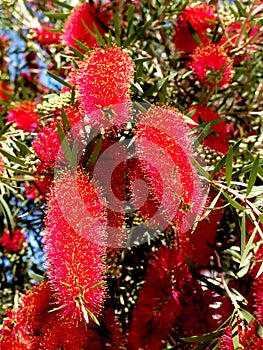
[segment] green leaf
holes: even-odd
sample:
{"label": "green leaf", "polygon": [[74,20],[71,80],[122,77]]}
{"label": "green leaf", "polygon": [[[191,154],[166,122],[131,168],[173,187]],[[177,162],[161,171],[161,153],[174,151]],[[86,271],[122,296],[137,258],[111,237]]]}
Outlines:
{"label": "green leaf", "polygon": [[246,265],[244,265],[244,264],[251,249],[253,249],[253,243],[255,236],[257,232],[255,229],[254,231],[251,235],[246,246],[244,251],[242,252],[241,250],[241,255],[240,268]]}
{"label": "green leaf", "polygon": [[0,138],[4,133],[5,135],[6,130],[7,132],[8,130],[12,124],[13,123],[9,123],[4,126],[3,127],[0,131]]}
{"label": "green leaf", "polygon": [[44,15],[50,17],[48,18],[58,19],[65,20],[69,15],[69,13],[65,14],[66,13],[55,13],[47,12],[43,12]]}
{"label": "green leaf", "polygon": [[69,131],[70,129],[70,124],[66,113],[63,107],[61,111],[62,119],[62,123],[65,130],[65,131]]}
{"label": "green leaf", "polygon": [[240,249],[242,255],[242,251],[243,252],[245,248],[246,238],[246,215],[243,214],[242,217],[241,221],[241,225],[240,232],[241,230],[240,245]]}
{"label": "green leaf", "polygon": [[24,144],[18,140],[17,139],[13,139],[13,141],[17,146],[21,152],[23,156],[25,156],[32,153],[28,147],[28,146]]}
{"label": "green leaf", "polygon": [[[121,46],[120,30],[119,19],[119,14],[116,12],[115,11],[113,23],[115,31],[115,36],[118,46]],[[126,47],[125,45],[124,47]]]}
{"label": "green leaf", "polygon": [[1,148],[0,147],[0,152],[7,158],[11,161],[17,164],[24,165],[25,163],[25,161],[17,157],[6,151]]}
{"label": "green leaf", "polygon": [[128,36],[132,35],[134,32],[134,6],[132,5],[130,5],[128,9],[127,17],[128,21]]}
{"label": "green leaf", "polygon": [[209,341],[213,339],[218,335],[218,331],[215,332],[203,334],[199,336],[185,337],[179,339],[185,342],[194,342],[192,343],[199,342],[197,343],[205,342]]}
{"label": "green leaf", "polygon": [[235,200],[226,193],[224,192],[222,192],[223,195],[228,201],[231,206],[239,210],[246,210],[246,208],[241,205]]}
{"label": "green leaf", "polygon": [[228,187],[229,187],[231,180],[232,176],[233,164],[233,149],[234,148],[230,147],[228,153],[227,152],[226,163],[226,183]]}
{"label": "green leaf", "polygon": [[[74,47],[73,46],[69,46],[70,50],[80,59],[83,60],[85,56],[78,50]],[[75,39],[74,39],[75,41],[77,40]]]}
{"label": "green leaf", "polygon": [[203,169],[202,165],[201,165],[192,157],[190,157],[191,161],[196,168],[199,173],[206,178],[210,180],[211,180],[211,176]]}
{"label": "green leaf", "polygon": [[192,26],[190,22],[187,19],[187,24],[189,32],[190,30],[191,35],[197,44],[200,46],[202,43],[198,35],[195,30]]}
{"label": "green leaf", "polygon": [[52,0],[52,3],[54,3],[62,7],[66,8],[70,10],[72,10],[74,7],[64,2],[57,0]]}
{"label": "green leaf", "polygon": [[51,72],[49,71],[47,71],[47,74],[57,81],[63,85],[72,89],[72,85],[62,79]]}
{"label": "green leaf", "polygon": [[157,82],[154,86],[150,87],[147,91],[145,91],[142,97],[145,97],[150,96],[155,92],[162,88],[163,85],[168,81],[169,77],[169,76],[162,78],[161,80]]}
{"label": "green leaf", "polygon": [[234,0],[234,2],[238,10],[239,14],[241,17],[245,17],[247,13],[246,12],[246,11],[242,6],[240,2],[241,1]]}
{"label": "green leaf", "polygon": [[7,221],[9,230],[12,232],[13,232],[14,228],[14,220],[10,209],[7,203],[1,194],[0,199],[0,204],[2,208],[2,211]]}
{"label": "green leaf", "polygon": [[91,169],[97,160],[99,156],[102,144],[102,137],[100,137],[97,141],[93,150],[92,154],[91,154],[87,163],[85,167],[85,168],[87,171]]}
{"label": "green leaf", "polygon": [[84,52],[89,52],[90,50],[91,49],[80,41],[74,38],[73,39],[79,46]]}
{"label": "green leaf", "polygon": [[234,349],[234,350],[238,350],[239,348],[239,343],[238,328],[238,324],[237,319],[238,318],[234,317],[232,323],[232,341]]}
{"label": "green leaf", "polygon": [[253,164],[250,174],[249,178],[248,183],[246,194],[246,198],[248,196],[254,185],[257,177],[259,165],[259,154],[258,154]]}
{"label": "green leaf", "polygon": [[28,271],[30,272],[28,274],[30,278],[36,280],[38,282],[42,282],[45,278],[45,277],[36,273],[32,271]]}
{"label": "green leaf", "polygon": [[105,46],[106,42],[105,41],[101,35],[96,25],[94,24],[96,23],[93,23],[93,27],[97,36],[97,41],[103,46]]}
{"label": "green leaf", "polygon": [[67,138],[66,138],[63,130],[60,124],[57,121],[57,126],[58,134],[64,154],[66,159],[69,163],[70,165],[71,158],[72,156],[70,146],[69,146]]}

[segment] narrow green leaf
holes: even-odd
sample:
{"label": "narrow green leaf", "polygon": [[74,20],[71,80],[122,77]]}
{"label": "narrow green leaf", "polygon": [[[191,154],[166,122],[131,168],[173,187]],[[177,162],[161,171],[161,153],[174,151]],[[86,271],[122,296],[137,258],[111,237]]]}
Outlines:
{"label": "narrow green leaf", "polygon": [[2,210],[6,219],[8,224],[8,227],[12,233],[14,229],[14,220],[10,209],[8,205],[2,195],[0,197],[0,205],[2,206]]}
{"label": "narrow green leaf", "polygon": [[260,267],[257,273],[256,278],[258,278],[263,272],[263,262],[262,262]]}
{"label": "narrow green leaf", "polygon": [[246,198],[248,196],[254,185],[258,174],[259,162],[259,154],[258,154],[253,164],[250,174],[249,178],[248,183],[246,194]]}
{"label": "narrow green leaf", "polygon": [[196,168],[199,173],[206,178],[210,180],[211,180],[211,177],[203,168],[193,157],[189,157],[191,158],[191,161]]}
{"label": "narrow green leaf", "polygon": [[132,5],[130,5],[128,9],[127,17],[128,21],[128,36],[132,35],[134,32],[134,23],[133,18],[134,20],[134,15],[133,10],[134,12],[134,6]]}
{"label": "narrow green leaf", "polygon": [[239,14],[241,17],[246,16],[246,10],[243,8],[241,3],[239,2],[241,1],[234,0],[234,2],[238,10]]}
{"label": "narrow green leaf", "polygon": [[0,89],[1,92],[5,95],[11,99],[11,101],[15,102],[19,102],[23,101],[19,98],[7,92],[6,90]]}
{"label": "narrow green leaf", "polygon": [[193,343],[197,342],[199,343],[212,340],[213,339],[218,335],[218,331],[215,332],[203,334],[199,336],[185,337],[179,339],[185,342],[193,342]]}
{"label": "narrow green leaf", "polygon": [[89,52],[90,50],[91,49],[80,41],[74,38],[73,39],[84,52]]}
{"label": "narrow green leaf", "polygon": [[226,163],[226,183],[228,187],[229,187],[231,180],[232,176],[233,164],[233,149],[234,148],[230,147],[228,153],[227,152]]}
{"label": "narrow green leaf", "polygon": [[85,167],[87,169],[85,170],[90,170],[92,168],[99,156],[102,144],[102,138],[100,137],[97,141],[94,148],[92,153]]}
{"label": "narrow green leaf", "polygon": [[241,250],[241,256],[240,267],[246,266],[244,264],[246,259],[248,255],[248,254],[253,247],[253,244],[255,236],[257,232],[255,229],[254,231],[251,235],[246,246],[244,251],[242,252]]}
{"label": "narrow green leaf", "polygon": [[242,216],[241,223],[241,230],[240,245],[240,249],[242,255],[242,251],[243,252],[245,248],[246,238],[246,215],[243,214]]}
{"label": "narrow green leaf", "polygon": [[28,271],[30,272],[28,273],[30,278],[36,280],[38,282],[42,282],[45,278],[45,277],[36,273],[32,271]]}
{"label": "narrow green leaf", "polygon": [[52,0],[52,3],[54,3],[60,6],[68,9],[71,10],[73,9],[73,6],[70,5],[65,2],[64,2],[57,0]]}
{"label": "narrow green leaf", "polygon": [[0,137],[5,134],[6,130],[7,132],[8,130],[12,124],[13,123],[9,123],[4,126],[3,127],[0,131]]}
{"label": "narrow green leaf", "polygon": [[93,27],[97,36],[97,39],[99,43],[103,46],[105,46],[105,44],[106,44],[104,39],[101,35],[96,25],[94,24],[96,23],[93,23]]}
{"label": "narrow green leaf", "polygon": [[[116,12],[115,11],[113,24],[114,26],[115,32],[115,36],[118,46],[121,46],[120,30],[119,19],[119,14]],[[126,47],[125,45],[124,47]]]}
{"label": "narrow green leaf", "polygon": [[23,144],[23,143],[16,139],[13,139],[13,141],[17,146],[21,152],[23,156],[25,156],[29,154],[31,154],[31,152],[27,145]]}
{"label": "narrow green leaf", "polygon": [[47,74],[57,81],[63,85],[72,89],[72,85],[62,79],[51,72],[49,71],[47,71]]}
{"label": "narrow green leaf", "polygon": [[190,22],[188,20],[187,22],[188,30],[190,31],[191,35],[195,41],[198,45],[201,45],[202,43],[198,35],[195,30],[192,26]]}
{"label": "narrow green leaf", "polygon": [[69,13],[65,14],[66,13],[55,13],[47,12],[43,12],[44,15],[50,18],[57,19],[65,20],[69,15]]}
{"label": "narrow green leaf", "polygon": [[[70,50],[80,59],[81,59],[82,61],[85,56],[78,50],[74,47],[73,46],[69,46]],[[75,40],[76,42],[76,39]]]}
{"label": "narrow green leaf", "polygon": [[24,165],[25,163],[25,161],[17,157],[6,151],[1,148],[0,147],[0,152],[7,158],[11,161],[17,164]]}
{"label": "narrow green leaf", "polygon": [[161,80],[157,82],[154,86],[150,87],[147,91],[145,91],[142,97],[146,97],[151,95],[155,92],[162,88],[162,86],[166,83],[169,78],[168,76],[161,79]]}
{"label": "narrow green leaf", "polygon": [[71,150],[66,137],[65,136],[64,132],[60,124],[58,122],[57,125],[58,134],[61,144],[61,146],[63,150],[66,160],[70,163],[72,155],[71,154]]}
{"label": "narrow green leaf", "polygon": [[63,107],[61,111],[62,119],[62,123],[65,130],[68,131],[70,130],[70,124],[66,113]]}
{"label": "narrow green leaf", "polygon": [[76,168],[78,164],[77,165],[78,161],[78,142],[79,141],[75,140],[74,141],[71,154],[71,158],[70,163],[71,167]]}
{"label": "narrow green leaf", "polygon": [[235,316],[232,322],[232,341],[234,349],[234,350],[238,350],[239,348],[239,343],[238,328],[238,324],[237,319]]}
{"label": "narrow green leaf", "polygon": [[246,208],[241,205],[235,200],[226,193],[224,192],[222,192],[223,195],[228,201],[231,206],[239,210],[246,210]]}

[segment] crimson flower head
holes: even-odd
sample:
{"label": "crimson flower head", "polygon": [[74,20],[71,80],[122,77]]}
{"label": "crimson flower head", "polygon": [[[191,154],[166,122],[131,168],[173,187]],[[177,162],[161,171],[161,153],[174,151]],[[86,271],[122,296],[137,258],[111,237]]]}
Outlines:
{"label": "crimson flower head", "polygon": [[88,118],[92,112],[96,113],[90,119],[91,126],[107,127],[109,123],[121,123],[126,122],[128,113],[124,106],[119,104],[129,103],[131,94],[130,87],[133,81],[134,69],[134,65],[129,55],[120,48],[113,46],[94,50],[86,56],[81,64],[75,81],[79,94],[80,104],[80,108]]}
{"label": "crimson flower head", "polygon": [[23,130],[26,132],[33,132],[37,130],[39,125],[39,118],[38,114],[34,112],[34,111],[36,107],[37,103],[33,101],[22,101],[24,102],[19,102],[9,109],[7,116],[8,123],[9,122],[14,122],[18,128]]}
{"label": "crimson flower head", "polygon": [[61,313],[64,315],[69,315],[77,322],[83,320],[89,321],[92,318],[91,313],[97,317],[100,313],[106,293],[104,273],[105,269],[104,265],[105,249],[102,245],[105,237],[102,227],[102,222],[106,220],[103,209],[97,199],[96,193],[93,187],[93,182],[89,182],[89,178],[80,169],[74,178],[74,173],[68,171],[58,177],[49,196],[48,209],[46,215],[46,228],[44,238],[48,274],[54,295],[60,306]]}
{"label": "crimson flower head", "polygon": [[90,48],[98,47],[98,41],[88,32],[87,27],[91,32],[95,33],[93,25],[95,25],[101,35],[105,35],[104,34],[111,16],[111,13],[107,11],[107,7],[100,7],[96,5],[88,3],[84,3],[74,9],[67,19],[64,25],[64,40],[66,44],[74,47],[83,52],[82,48],[73,40],[76,39],[84,44]]}
{"label": "crimson flower head", "polygon": [[190,5],[185,8],[180,15],[177,22],[175,26],[174,42],[177,49],[187,53],[192,53],[198,45],[193,36],[190,28],[192,28],[198,36],[200,40],[203,45],[208,45],[210,41],[205,35],[208,29],[213,29],[215,25],[209,21],[217,21],[214,12],[214,8],[206,4],[196,5],[197,6]]}
{"label": "crimson flower head", "polygon": [[206,122],[210,122],[215,120],[219,120],[218,123],[211,126],[212,133],[211,133],[203,140],[202,144],[218,152],[225,154],[227,153],[229,148],[228,141],[230,138],[232,130],[232,126],[226,123],[225,119],[220,116],[217,112],[209,107],[202,105],[195,105],[188,110],[189,112],[195,110],[195,112],[192,117],[193,121],[199,123]]}
{"label": "crimson flower head", "polygon": [[55,28],[55,27],[51,25],[47,25],[42,23],[40,23],[40,26],[32,29],[33,37],[33,39],[37,41],[40,45],[42,47],[53,44],[59,44],[60,42],[60,38],[61,34],[57,32],[54,32]]}
{"label": "crimson flower head", "polygon": [[56,123],[52,120],[48,125],[44,126],[41,131],[38,132],[37,137],[37,138],[33,140],[33,146],[36,154],[46,166],[54,166],[55,164],[56,159],[60,146],[60,142],[57,129]]}
{"label": "crimson flower head", "polygon": [[23,232],[18,228],[16,228],[12,234],[12,236],[9,231],[9,230],[5,229],[2,237],[0,240],[0,245],[7,251],[11,253],[17,253],[21,250],[23,246],[26,241],[26,238]]}
{"label": "crimson flower head", "polygon": [[[257,330],[258,326],[256,322],[250,322],[248,325],[238,324],[238,337],[239,341],[240,349],[259,350],[263,349],[263,338],[261,337],[257,334]],[[234,350],[233,340],[232,327],[227,327],[229,328],[226,328],[222,337],[221,336],[220,350]]]}
{"label": "crimson flower head", "polygon": [[232,79],[233,75],[233,68],[231,60],[227,55],[223,48],[219,46],[214,44],[209,45],[200,47],[197,47],[191,56],[191,61],[190,66],[193,70],[194,73],[201,84],[213,87],[217,86],[222,87],[230,83]]}

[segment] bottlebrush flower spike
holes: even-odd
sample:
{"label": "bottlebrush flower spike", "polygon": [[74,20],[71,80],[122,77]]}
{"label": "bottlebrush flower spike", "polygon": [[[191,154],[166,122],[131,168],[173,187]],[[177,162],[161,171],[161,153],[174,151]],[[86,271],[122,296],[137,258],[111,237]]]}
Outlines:
{"label": "bottlebrush flower spike", "polygon": [[26,238],[24,233],[18,228],[16,228],[12,234],[12,237],[10,233],[6,228],[4,231],[3,235],[0,240],[0,245],[7,251],[11,253],[18,253],[26,243]]}
{"label": "bottlebrush flower spike", "polygon": [[191,62],[189,66],[193,69],[193,71],[200,83],[209,86],[213,87],[217,86],[222,87],[231,82],[233,75],[233,68],[231,60],[227,55],[223,48],[219,46],[214,44],[209,45],[200,47],[197,47],[191,56]]}
{"label": "bottlebrush flower spike", "polygon": [[43,23],[39,23],[39,27],[35,28],[32,29],[33,39],[37,41],[40,45],[41,47],[45,47],[52,44],[59,44],[61,40],[61,34],[58,32],[54,32],[55,28],[53,25],[47,25]]}
{"label": "bottlebrush flower spike", "polygon": [[[192,163],[190,158],[193,154],[192,147],[193,143],[181,114],[177,110],[170,108],[163,108],[155,106],[150,108],[147,112],[138,117],[135,134],[136,138],[136,152],[143,163],[149,164],[159,171],[163,187],[162,191],[158,190],[159,193],[163,193],[161,205],[158,211],[159,214],[157,222],[162,222],[161,217],[165,221],[176,226],[182,232],[187,230],[191,227],[197,215],[200,211],[204,197],[202,194],[200,179]],[[153,186],[159,183],[159,181],[153,181]]]}
{"label": "bottlebrush flower spike", "polygon": [[[257,350],[261,350],[263,347],[263,338],[258,335],[257,333],[257,329],[258,327],[257,322],[251,322],[250,324],[246,325],[241,325],[239,322],[238,326],[238,330],[239,348],[242,349]],[[234,350],[232,329],[233,328],[229,327],[225,329],[224,334],[221,338],[220,346],[220,350]]]}
{"label": "bottlebrush flower spike", "polygon": [[210,148],[214,150],[223,154],[227,153],[229,148],[228,141],[231,138],[232,130],[233,129],[231,124],[227,124],[224,118],[223,118],[214,110],[206,106],[202,105],[194,105],[188,109],[188,112],[195,110],[195,112],[192,118],[196,123],[209,122],[216,120],[222,120],[219,122],[211,126],[212,133],[210,134],[203,140],[202,145]]}
{"label": "bottlebrush flower spike", "polygon": [[[94,50],[87,54],[80,66],[75,82],[79,93],[80,107],[87,117],[90,117],[90,122],[92,126],[105,128],[111,125],[127,122],[128,111],[124,104],[130,101],[131,92],[130,87],[133,81],[134,69],[134,65],[129,55],[120,48],[113,46]],[[108,114],[103,112],[103,109],[110,110],[112,106],[114,113],[109,113],[113,119],[109,119]],[[92,111],[96,113],[91,115]],[[97,109],[102,109],[101,111]]]}
{"label": "bottlebrush flower spike", "polygon": [[92,314],[97,317],[100,313],[103,302],[106,295],[104,258],[106,253],[102,245],[106,243],[106,236],[102,226],[105,221],[105,214],[102,207],[98,201],[93,182],[89,182],[87,176],[83,175],[82,171],[78,170],[76,177],[69,171],[57,178],[49,197],[48,208],[46,215],[46,228],[44,238],[48,274],[55,297],[59,303],[63,314],[71,316],[76,322],[84,319],[87,321],[92,318]]}
{"label": "bottlebrush flower spike", "polygon": [[197,6],[190,5],[185,8],[179,16],[178,20],[175,26],[174,42],[177,49],[187,53],[191,53],[197,48],[198,44],[193,37],[189,27],[191,26],[200,39],[201,44],[207,45],[211,42],[205,35],[208,29],[214,29],[214,24],[208,21],[216,21],[215,13],[214,12],[214,8],[204,4],[201,5],[195,5]]}
{"label": "bottlebrush flower spike", "polygon": [[60,142],[58,134],[57,126],[55,121],[51,121],[48,125],[44,126],[41,131],[38,132],[36,140],[35,138],[32,143],[36,154],[47,167],[50,166],[54,167],[55,163],[61,143]]}
{"label": "bottlebrush flower spike", "polygon": [[133,311],[131,326],[128,338],[128,347],[130,350],[145,349],[158,350],[162,348],[162,341],[166,339],[177,317],[180,313],[181,282],[186,283],[191,277],[186,264],[177,260],[177,254],[176,249],[170,249],[167,247],[161,247],[152,259],[150,260],[145,281],[142,288],[139,292],[137,302]]}
{"label": "bottlebrush flower spike", "polygon": [[7,116],[8,123],[9,122],[14,122],[16,126],[20,129],[24,130],[26,132],[33,132],[37,130],[39,126],[39,118],[38,114],[34,112],[34,111],[36,107],[37,103],[33,101],[22,101],[24,102],[19,102],[9,109]]}
{"label": "bottlebrush flower spike", "polygon": [[94,34],[95,32],[93,24],[95,24],[100,34],[103,36],[107,27],[109,20],[111,17],[111,13],[108,9],[107,6],[101,7],[98,5],[88,3],[84,3],[74,9],[65,22],[64,27],[64,40],[66,44],[74,47],[83,53],[83,49],[73,40],[76,39],[91,48],[98,46],[98,41],[86,30],[85,25],[89,28]]}

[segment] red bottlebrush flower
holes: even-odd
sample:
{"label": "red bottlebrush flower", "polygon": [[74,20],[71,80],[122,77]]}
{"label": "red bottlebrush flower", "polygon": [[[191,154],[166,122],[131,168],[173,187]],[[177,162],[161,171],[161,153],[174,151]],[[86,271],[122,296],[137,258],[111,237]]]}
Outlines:
{"label": "red bottlebrush flower", "polygon": [[103,227],[105,223],[105,214],[102,207],[98,201],[97,193],[95,191],[93,182],[88,182],[89,179],[79,170],[75,179],[73,173],[68,172],[63,176],[58,177],[50,193],[45,223],[46,223],[46,229],[44,238],[48,273],[55,296],[60,305],[63,314],[69,314],[74,320],[90,319],[90,312],[97,316],[99,315],[103,301],[106,295],[106,289],[104,284],[105,278],[104,274],[105,270],[104,264],[105,250],[102,245],[106,243],[106,236]]}
{"label": "red bottlebrush flower", "polygon": [[[79,94],[80,103],[80,107],[85,115],[90,118],[90,122],[92,126],[97,126],[106,128],[114,124],[121,124],[127,122],[128,112],[128,107],[119,104],[124,104],[130,101],[130,87],[133,81],[134,65],[129,55],[119,48],[114,46],[94,50],[86,56],[81,64],[76,78],[76,82]],[[104,112],[103,109],[108,110],[108,114]],[[111,111],[111,106],[114,111]],[[96,112],[92,115],[90,114]]]}
{"label": "red bottlebrush flower", "polygon": [[178,20],[175,26],[174,42],[177,49],[187,53],[191,53],[195,50],[198,45],[191,33],[190,26],[192,27],[203,45],[207,45],[211,42],[205,35],[208,29],[214,29],[214,24],[208,21],[217,21],[214,12],[214,8],[204,4],[201,5],[191,6],[192,5],[187,6],[182,12],[179,16]]}
{"label": "red bottlebrush flower", "polygon": [[47,25],[43,23],[41,23],[40,22],[39,27],[35,28],[32,29],[33,37],[33,39],[37,41],[40,45],[41,47],[45,47],[52,44],[59,44],[61,35],[59,32],[54,32],[55,27],[51,25]]}
{"label": "red bottlebrush flower", "polygon": [[[45,175],[40,177],[40,179],[33,182],[27,183],[25,185],[25,197],[34,200],[38,198],[42,201],[45,200],[46,195],[51,185],[53,178],[53,176],[48,176],[47,174]],[[37,176],[37,174],[34,175]]]}
{"label": "red bottlebrush flower", "polygon": [[18,228],[16,228],[12,234],[12,237],[10,233],[7,229],[5,230],[4,231],[3,235],[0,240],[0,243],[5,250],[11,253],[18,253],[22,248],[26,240],[25,234]]}
{"label": "red bottlebrush flower", "polygon": [[[257,323],[255,322],[251,322],[250,324],[246,325],[241,325],[239,322],[238,327],[238,334],[240,349],[259,350],[263,349],[263,338],[258,335],[257,332]],[[232,336],[232,328],[230,327],[224,331],[224,335],[221,338],[220,346],[220,350],[234,350],[234,348]]]}
{"label": "red bottlebrush flower", "polygon": [[41,131],[38,132],[36,140],[35,138],[32,143],[36,154],[47,167],[50,166],[54,167],[55,163],[61,143],[60,142],[58,134],[57,126],[55,121],[51,121],[48,125],[43,127]]}
{"label": "red bottlebrush flower", "polygon": [[202,143],[203,145],[215,150],[220,153],[226,154],[229,148],[228,141],[230,138],[232,131],[232,125],[226,123],[225,119],[221,117],[216,111],[206,106],[202,105],[196,105],[189,108],[188,112],[195,110],[194,116],[193,114],[192,118],[196,123],[206,122],[210,122],[214,120],[223,120],[218,123],[211,126],[212,133],[208,135]]}
{"label": "red bottlebrush flower", "polygon": [[98,42],[96,40],[87,30],[85,26],[95,33],[93,23],[97,28],[100,34],[103,36],[107,27],[109,20],[111,17],[111,12],[108,11],[107,6],[101,7],[89,3],[85,3],[75,8],[69,16],[66,21],[64,25],[64,40],[66,44],[74,47],[83,53],[83,49],[73,40],[76,39],[91,48],[98,46]]}
{"label": "red bottlebrush flower", "polygon": [[33,132],[37,130],[39,125],[39,118],[38,114],[34,112],[34,111],[36,107],[37,103],[33,101],[24,101],[22,102],[17,103],[12,107],[10,108],[8,112],[7,117],[8,122],[14,122],[18,128],[22,129],[26,132]]}
{"label": "red bottlebrush flower", "polygon": [[181,283],[187,283],[190,277],[189,271],[186,264],[178,262],[176,249],[170,249],[166,247],[161,247],[156,254],[151,260],[148,267],[145,282],[142,288],[139,292],[138,297],[132,316],[130,331],[128,337],[128,348],[132,350],[145,349],[158,350],[162,348],[162,341],[166,339],[180,312],[180,307]]}
{"label": "red bottlebrush flower", "polygon": [[200,83],[209,86],[213,87],[217,86],[222,87],[230,83],[232,79],[233,75],[233,68],[231,60],[227,55],[223,48],[219,46],[214,44],[209,45],[196,48],[191,57],[191,62],[189,66],[193,69],[193,71]]}
{"label": "red bottlebrush flower", "polygon": [[[149,164],[157,169],[160,173],[163,189],[163,195],[161,208],[159,210],[160,215],[169,222],[181,228],[180,231],[187,231],[192,225],[196,216],[200,211],[203,201],[200,180],[190,159],[190,155],[193,154],[192,147],[193,143],[185,123],[183,122],[182,115],[176,110],[169,108],[152,107],[146,113],[139,116],[139,120],[136,126],[136,144],[137,152],[140,160]],[[153,183],[155,181],[153,176]]]}

